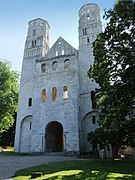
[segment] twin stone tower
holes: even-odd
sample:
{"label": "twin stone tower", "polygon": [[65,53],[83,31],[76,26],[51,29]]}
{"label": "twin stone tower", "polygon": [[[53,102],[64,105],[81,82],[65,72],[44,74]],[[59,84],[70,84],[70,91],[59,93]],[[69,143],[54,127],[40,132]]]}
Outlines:
{"label": "twin stone tower", "polygon": [[98,126],[97,120],[98,116],[96,109],[95,103],[94,90],[98,85],[88,78],[87,73],[90,66],[94,61],[92,46],[92,44],[98,34],[102,31],[101,28],[100,11],[98,5],[91,3],[89,4],[83,5],[79,11],[79,26],[78,30],[79,36],[79,50],[77,50],[73,47],[60,36],[50,49],[49,36],[49,31],[50,27],[47,21],[40,18],[35,19],[30,21],[24,50],[24,55],[23,59],[21,77],[19,97],[16,129],[15,138],[15,152],[33,153],[36,152],[74,152],[85,151],[87,152],[92,150],[92,145],[87,140],[87,134],[91,131],[95,130]]}

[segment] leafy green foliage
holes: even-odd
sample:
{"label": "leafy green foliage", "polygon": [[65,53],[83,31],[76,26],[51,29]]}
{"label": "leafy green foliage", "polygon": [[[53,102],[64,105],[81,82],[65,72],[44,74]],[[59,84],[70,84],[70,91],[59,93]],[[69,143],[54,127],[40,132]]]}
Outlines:
{"label": "leafy green foliage", "polygon": [[12,71],[9,69],[11,68],[9,62],[0,60],[0,132],[4,132],[3,131],[8,129],[9,127],[13,125],[14,121],[14,114],[17,110],[18,88],[18,84],[19,76],[18,72]]}
{"label": "leafy green foliage", "polygon": [[[120,0],[114,6],[113,10],[106,11],[104,17],[108,22],[104,32],[99,34],[96,40],[93,45],[94,49],[94,53],[95,59],[94,64],[90,66],[90,68],[87,75],[98,83],[100,87],[97,91],[97,96],[98,108],[101,112],[102,116],[99,121],[100,126],[103,132],[109,133],[106,139],[104,144],[109,143],[115,146],[130,145],[135,146],[135,116],[129,116],[132,109],[133,110],[135,102],[135,3],[131,0],[126,1]],[[114,131],[114,137],[112,135]],[[113,140],[116,143],[112,143]]]}
{"label": "leafy green foliage", "polygon": [[17,113],[15,113],[13,119],[14,117],[14,122],[12,126],[7,130],[2,133],[0,133],[0,146],[3,148],[7,148],[9,145],[9,147],[13,147],[14,146],[15,132],[16,123]]}
{"label": "leafy green foliage", "polygon": [[82,161],[78,160],[77,161],[73,160],[75,161],[62,162],[52,163],[29,168],[25,169],[22,169],[16,172],[13,178],[13,180],[25,180],[30,179],[32,172],[42,172],[43,176],[40,177],[35,179],[41,180],[45,179],[54,180],[81,180],[87,180],[85,179],[91,180],[89,179],[95,180],[100,179],[98,180],[103,180],[107,179],[108,180],[121,179],[132,180],[135,178],[135,174],[134,171],[135,165],[134,161],[124,161],[102,160],[94,161],[96,160],[91,161],[85,160]]}

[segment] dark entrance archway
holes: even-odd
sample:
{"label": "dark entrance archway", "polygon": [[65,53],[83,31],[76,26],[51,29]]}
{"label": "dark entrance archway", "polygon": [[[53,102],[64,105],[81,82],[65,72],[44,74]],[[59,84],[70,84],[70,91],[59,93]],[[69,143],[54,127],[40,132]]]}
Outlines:
{"label": "dark entrance archway", "polygon": [[56,121],[52,121],[54,122],[51,122],[47,125],[45,130],[46,134],[45,133],[46,147],[46,151],[51,152],[59,152],[63,151],[63,128],[62,124]]}

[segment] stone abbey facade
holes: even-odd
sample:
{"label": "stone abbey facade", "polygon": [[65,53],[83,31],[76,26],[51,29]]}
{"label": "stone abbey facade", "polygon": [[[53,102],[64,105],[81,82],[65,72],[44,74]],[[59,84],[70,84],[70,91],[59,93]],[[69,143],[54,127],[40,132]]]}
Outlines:
{"label": "stone abbey facade", "polygon": [[49,42],[49,31],[50,27],[47,21],[39,18],[30,21],[24,50],[24,55],[23,59],[21,77],[19,97],[17,121],[15,139],[15,152],[68,152],[89,151],[93,149],[87,139],[87,134],[91,131],[98,127],[97,121],[98,113],[96,110],[94,98],[94,90],[97,85],[88,78],[87,74],[90,64],[92,64],[94,60],[92,49],[92,42],[96,39],[96,35],[101,32],[101,28],[100,11],[98,5],[92,3],[82,6],[79,12],[79,26],[78,30],[79,44],[79,49],[77,50],[73,47],[60,36],[51,48]]}

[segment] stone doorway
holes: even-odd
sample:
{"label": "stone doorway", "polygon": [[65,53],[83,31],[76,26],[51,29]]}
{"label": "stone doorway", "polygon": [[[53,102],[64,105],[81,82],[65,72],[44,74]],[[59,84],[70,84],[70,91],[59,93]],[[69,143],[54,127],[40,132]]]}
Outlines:
{"label": "stone doorway", "polygon": [[62,124],[56,121],[52,121],[54,122],[51,122],[46,126],[45,133],[46,131],[45,136],[46,148],[45,148],[47,152],[62,152],[63,150],[63,128]]}

